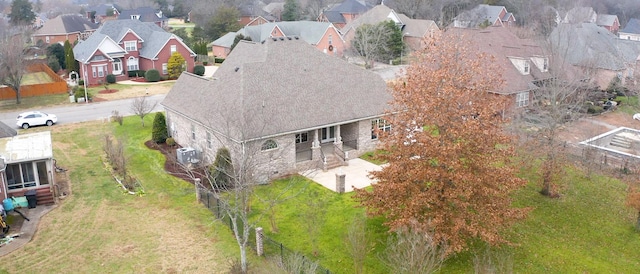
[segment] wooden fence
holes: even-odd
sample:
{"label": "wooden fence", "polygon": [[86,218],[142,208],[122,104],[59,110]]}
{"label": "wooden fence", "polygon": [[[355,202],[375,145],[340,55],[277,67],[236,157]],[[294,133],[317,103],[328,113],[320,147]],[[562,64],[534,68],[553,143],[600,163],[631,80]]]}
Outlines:
{"label": "wooden fence", "polygon": [[[36,63],[28,65],[27,70],[28,73],[41,72],[45,72],[54,82],[40,84],[26,85],[21,86],[21,97],[30,97],[46,95],[60,94],[64,94],[68,92],[68,87],[66,81],[59,76],[49,68],[46,64],[39,63]],[[16,99],[16,94],[14,90],[7,86],[0,87],[0,100]]]}

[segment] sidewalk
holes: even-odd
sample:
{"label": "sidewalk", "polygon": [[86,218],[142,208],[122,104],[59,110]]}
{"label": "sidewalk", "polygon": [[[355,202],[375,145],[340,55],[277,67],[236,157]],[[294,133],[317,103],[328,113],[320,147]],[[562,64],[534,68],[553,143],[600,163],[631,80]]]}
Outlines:
{"label": "sidewalk", "polygon": [[[8,236],[18,234],[20,237],[16,237],[5,245],[0,246],[0,257],[4,256],[22,247],[30,242],[37,230],[40,219],[46,214],[58,206],[56,205],[39,205],[35,208],[30,209],[26,208],[19,208],[18,210],[24,214],[31,221],[24,220],[20,227],[12,227],[7,235]],[[8,213],[19,218],[23,218],[15,212]]]}

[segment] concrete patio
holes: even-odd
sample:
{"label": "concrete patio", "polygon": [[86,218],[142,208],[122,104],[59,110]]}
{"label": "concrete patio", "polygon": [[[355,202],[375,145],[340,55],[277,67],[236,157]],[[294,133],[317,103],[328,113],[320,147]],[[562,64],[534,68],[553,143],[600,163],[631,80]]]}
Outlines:
{"label": "concrete patio", "polygon": [[349,192],[353,191],[353,188],[364,188],[376,182],[374,180],[370,179],[368,175],[370,171],[377,171],[382,169],[382,167],[364,160],[357,158],[348,161],[348,166],[344,166],[328,170],[325,172],[320,169],[310,170],[300,174],[316,182],[333,191],[336,191],[336,174],[345,174],[345,192]]}

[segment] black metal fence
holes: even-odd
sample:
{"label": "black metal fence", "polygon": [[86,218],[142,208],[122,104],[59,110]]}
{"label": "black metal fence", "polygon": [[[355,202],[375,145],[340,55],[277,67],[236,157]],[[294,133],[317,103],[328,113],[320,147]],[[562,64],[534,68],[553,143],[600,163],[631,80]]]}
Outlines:
{"label": "black metal fence", "polygon": [[[262,236],[264,256],[267,257],[274,258],[284,265],[293,261],[299,261],[305,269],[314,269],[316,274],[331,274],[331,271],[321,266],[317,263],[294,251],[288,248],[280,242],[274,240],[263,234]],[[225,214],[224,206],[212,191],[202,186],[196,188],[200,202],[208,209],[209,209],[216,218],[229,227],[229,229],[233,231],[233,222],[231,218]],[[254,228],[250,228],[248,246],[255,251],[257,250],[256,237],[256,232]],[[243,231],[242,220],[238,219],[238,224],[237,225],[240,235]]]}

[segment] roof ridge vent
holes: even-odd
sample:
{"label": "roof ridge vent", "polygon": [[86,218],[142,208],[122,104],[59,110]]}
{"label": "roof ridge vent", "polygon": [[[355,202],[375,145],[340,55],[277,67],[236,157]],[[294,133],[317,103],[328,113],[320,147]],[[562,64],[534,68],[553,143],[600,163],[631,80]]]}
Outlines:
{"label": "roof ridge vent", "polygon": [[272,38],[273,41],[277,41],[277,38],[275,37]]}
{"label": "roof ridge vent", "polygon": [[288,40],[292,40],[292,38],[291,37],[287,37]]}
{"label": "roof ridge vent", "polygon": [[284,37],[280,37],[278,38],[282,41],[284,41]]}

